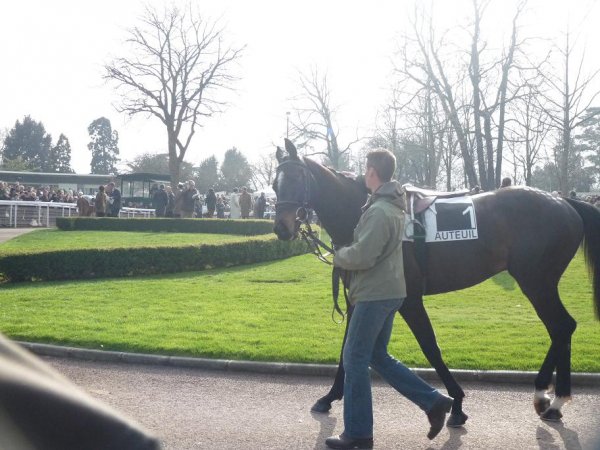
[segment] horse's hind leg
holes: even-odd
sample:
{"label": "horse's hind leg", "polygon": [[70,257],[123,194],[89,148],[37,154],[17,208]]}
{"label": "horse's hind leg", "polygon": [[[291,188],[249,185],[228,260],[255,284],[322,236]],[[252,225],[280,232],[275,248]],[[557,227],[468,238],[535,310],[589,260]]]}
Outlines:
{"label": "horse's hind leg", "polygon": [[[534,406],[537,412],[543,420],[556,421],[562,417],[561,408],[570,398],[571,394],[571,338],[576,328],[576,322],[568,313],[561,302],[556,284],[549,288],[531,293],[525,288],[521,287],[531,301],[537,314],[544,324],[551,338],[551,345],[535,380],[536,393],[534,399]],[[545,393],[549,389],[554,369],[556,369],[556,378],[555,397],[552,403]]]}
{"label": "horse's hind leg", "polygon": [[353,307],[347,304],[346,325],[342,345],[338,368],[335,377],[334,382],[329,392],[324,396],[318,399],[311,409],[312,412],[324,413],[329,411],[331,408],[331,403],[335,400],[341,400],[343,397],[345,372],[343,365],[343,354],[347,336],[348,328],[352,314]]}
{"label": "horse's hind leg", "polygon": [[408,296],[399,311],[417,340],[424,354],[429,362],[436,371],[441,380],[444,384],[448,393],[454,400],[450,416],[447,422],[447,426],[452,427],[461,427],[469,417],[462,410],[462,402],[465,395],[463,390],[453,377],[443,359],[428,315],[423,305],[422,296],[415,297]]}

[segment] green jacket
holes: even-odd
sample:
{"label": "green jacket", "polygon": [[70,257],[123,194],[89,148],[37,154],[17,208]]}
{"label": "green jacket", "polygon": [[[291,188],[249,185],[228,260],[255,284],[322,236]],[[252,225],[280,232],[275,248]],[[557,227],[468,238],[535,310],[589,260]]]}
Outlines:
{"label": "green jacket", "polygon": [[359,302],[382,300],[406,297],[406,286],[402,250],[402,240],[404,229],[405,191],[397,181],[391,181],[382,185],[371,197],[363,209],[364,211],[354,231],[354,240],[351,246],[342,248],[337,251],[334,258],[334,265],[353,272],[349,292],[349,299],[352,304]]}

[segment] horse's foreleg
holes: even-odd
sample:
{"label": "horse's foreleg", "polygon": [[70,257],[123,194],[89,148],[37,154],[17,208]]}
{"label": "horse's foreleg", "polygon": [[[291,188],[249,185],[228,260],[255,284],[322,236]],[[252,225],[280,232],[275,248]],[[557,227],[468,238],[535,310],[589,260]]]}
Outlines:
{"label": "horse's foreleg", "polygon": [[331,403],[335,400],[341,400],[343,397],[344,383],[345,373],[343,365],[343,353],[348,331],[348,327],[352,313],[352,306],[347,305],[346,324],[341,350],[339,363],[334,382],[329,392],[324,396],[318,399],[311,409],[311,411],[321,413],[328,412],[331,408]]}
{"label": "horse's foreleg", "polygon": [[450,416],[447,422],[447,426],[454,427],[461,427],[469,417],[462,410],[462,402],[465,395],[463,390],[453,377],[443,359],[428,315],[423,305],[422,297],[407,297],[399,311],[417,340],[425,356],[436,372],[446,387],[448,393],[454,400]]}

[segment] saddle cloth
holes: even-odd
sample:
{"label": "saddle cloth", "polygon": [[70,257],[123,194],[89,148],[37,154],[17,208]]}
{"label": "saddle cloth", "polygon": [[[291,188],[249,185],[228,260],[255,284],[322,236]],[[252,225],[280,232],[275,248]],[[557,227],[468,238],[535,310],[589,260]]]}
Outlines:
{"label": "saddle cloth", "polygon": [[[424,242],[441,242],[478,239],[476,216],[472,198],[466,194],[470,191],[450,192],[441,192],[425,190],[409,185],[403,185],[407,198],[407,210],[405,214],[405,231],[403,241],[415,241],[415,224],[419,224],[421,232],[425,230]],[[417,235],[417,239],[423,239],[422,235]]]}

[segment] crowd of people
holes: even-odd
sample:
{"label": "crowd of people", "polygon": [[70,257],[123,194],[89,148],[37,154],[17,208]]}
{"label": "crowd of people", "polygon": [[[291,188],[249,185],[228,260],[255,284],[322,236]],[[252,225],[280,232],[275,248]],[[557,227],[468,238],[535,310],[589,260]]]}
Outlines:
{"label": "crowd of people", "polygon": [[152,190],[152,204],[157,217],[208,218],[225,218],[228,211],[230,219],[248,219],[251,215],[255,218],[263,219],[269,205],[269,201],[263,192],[254,198],[245,187],[239,189],[235,187],[229,197],[224,194],[218,194],[211,188],[203,195],[196,189],[194,180],[190,180],[184,183],[179,183],[174,191],[171,186],[157,185]]}
{"label": "crowd of people", "polygon": [[75,203],[77,199],[76,195],[72,190],[60,189],[55,189],[48,187],[37,187],[23,185],[18,182],[12,185],[5,182],[0,181],[0,200],[21,201],[35,201],[50,202],[71,203]]}

